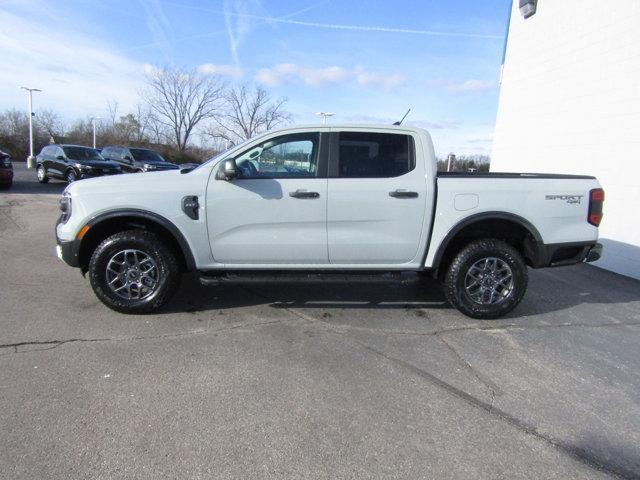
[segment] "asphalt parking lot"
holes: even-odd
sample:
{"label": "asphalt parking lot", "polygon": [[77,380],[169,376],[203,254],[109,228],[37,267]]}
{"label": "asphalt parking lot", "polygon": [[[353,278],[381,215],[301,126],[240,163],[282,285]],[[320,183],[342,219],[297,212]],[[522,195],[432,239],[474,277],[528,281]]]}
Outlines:
{"label": "asphalt parking lot", "polygon": [[78,271],[62,264],[54,255],[54,226],[62,183],[36,184],[34,173],[17,164],[15,188],[0,195],[0,478],[297,478],[501,478],[640,478],[640,283],[587,265],[530,272],[530,288],[522,304],[507,318],[495,321],[470,320],[447,306],[437,284],[425,279],[401,285],[315,284],[201,287],[195,278],[185,277],[180,293],[160,315],[127,316],[110,311],[98,301]]}

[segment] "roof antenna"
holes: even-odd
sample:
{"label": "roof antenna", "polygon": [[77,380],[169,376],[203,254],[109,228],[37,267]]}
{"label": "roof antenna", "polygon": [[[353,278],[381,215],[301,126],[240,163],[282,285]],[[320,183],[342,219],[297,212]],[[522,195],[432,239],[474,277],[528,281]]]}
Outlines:
{"label": "roof antenna", "polygon": [[410,107],[405,114],[402,118],[402,119],[392,124],[398,126],[402,124],[402,123],[408,115],[410,113],[411,109]]}

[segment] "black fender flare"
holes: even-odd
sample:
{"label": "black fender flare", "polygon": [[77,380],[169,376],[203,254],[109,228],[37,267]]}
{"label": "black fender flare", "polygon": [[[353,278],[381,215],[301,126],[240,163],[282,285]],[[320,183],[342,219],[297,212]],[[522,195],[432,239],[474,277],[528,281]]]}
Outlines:
{"label": "black fender flare", "polygon": [[195,259],[187,240],[177,226],[169,220],[158,214],[146,210],[138,209],[118,209],[101,213],[93,218],[84,225],[90,228],[106,220],[121,217],[135,217],[151,221],[156,223],[168,230],[175,239],[179,246],[184,257],[187,271],[196,271],[196,266]]}
{"label": "black fender flare", "polygon": [[506,212],[492,211],[490,212],[483,212],[466,217],[454,225],[447,233],[440,244],[436,252],[431,268],[438,269],[446,250],[450,243],[461,230],[475,223],[487,220],[504,220],[513,222],[520,225],[528,231],[536,242],[535,249],[536,255],[544,245],[542,237],[536,227],[530,222],[521,216]]}

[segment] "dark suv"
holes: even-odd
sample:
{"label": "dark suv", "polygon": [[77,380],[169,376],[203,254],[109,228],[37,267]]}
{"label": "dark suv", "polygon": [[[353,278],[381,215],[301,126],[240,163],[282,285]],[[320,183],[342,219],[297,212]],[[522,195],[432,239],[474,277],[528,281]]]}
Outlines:
{"label": "dark suv", "polygon": [[101,150],[102,155],[107,159],[118,163],[124,172],[139,172],[158,171],[179,169],[178,165],[168,162],[159,154],[151,149],[127,147],[107,146]]}
{"label": "dark suv", "polygon": [[7,189],[11,188],[13,181],[13,169],[10,155],[0,150],[0,189]]}
{"label": "dark suv", "polygon": [[47,183],[51,177],[65,180],[70,183],[78,179],[123,173],[120,166],[116,163],[104,159],[97,150],[88,146],[66,145],[51,145],[45,146],[36,158],[37,165],[36,169],[39,183]]}

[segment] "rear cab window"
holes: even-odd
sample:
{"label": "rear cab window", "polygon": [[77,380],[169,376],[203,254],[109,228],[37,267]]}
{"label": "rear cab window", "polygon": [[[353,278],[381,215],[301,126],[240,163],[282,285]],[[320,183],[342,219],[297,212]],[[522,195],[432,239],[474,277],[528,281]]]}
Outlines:
{"label": "rear cab window", "polygon": [[355,132],[343,131],[338,133],[337,150],[334,146],[334,152],[338,155],[337,170],[333,176],[341,178],[389,178],[401,176],[415,169],[415,153],[413,138],[406,134],[367,132]]}

